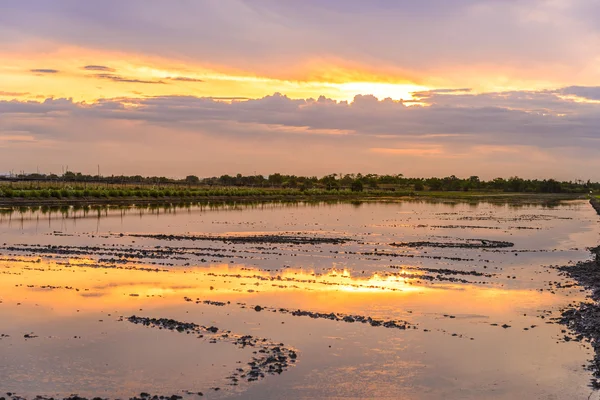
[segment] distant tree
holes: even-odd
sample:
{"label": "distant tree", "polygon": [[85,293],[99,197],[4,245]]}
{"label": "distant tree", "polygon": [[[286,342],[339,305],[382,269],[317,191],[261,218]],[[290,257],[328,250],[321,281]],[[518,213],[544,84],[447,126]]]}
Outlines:
{"label": "distant tree", "polygon": [[348,187],[346,186],[351,186],[353,182],[356,178],[354,174],[347,174],[342,177],[340,177],[339,182],[342,185]]}
{"label": "distant tree", "polygon": [[563,191],[560,182],[557,181],[553,179],[548,179],[550,180],[543,180],[541,184],[540,191],[546,193],[559,193]]}
{"label": "distant tree", "polygon": [[281,174],[277,173],[276,173],[268,176],[268,182],[273,186],[281,186],[283,183],[284,178]]}
{"label": "distant tree", "polygon": [[286,188],[297,188],[298,184],[298,181],[296,176],[289,176],[287,180],[283,182],[283,186]]}
{"label": "distant tree", "polygon": [[235,181],[235,178],[229,175],[222,175],[219,179],[219,184],[226,186],[230,186],[234,185]]}
{"label": "distant tree", "polygon": [[200,179],[197,176],[193,175],[188,175],[190,176],[186,176],[185,181],[188,184],[198,184],[200,183]]}
{"label": "distant tree", "polygon": [[306,180],[301,184],[300,189],[301,190],[303,191],[308,190],[313,188],[313,182],[309,181],[311,180]]}
{"label": "distant tree", "polygon": [[502,190],[504,190],[506,186],[506,180],[500,177],[497,178],[496,178],[491,182],[490,182],[493,189]]}
{"label": "distant tree", "polygon": [[358,179],[354,181],[351,186],[351,190],[354,192],[361,192],[365,189],[364,188],[362,181],[359,179]]}
{"label": "distant tree", "polygon": [[471,176],[468,180],[469,185],[467,186],[470,188],[475,189],[479,189],[481,184],[480,178],[477,176]]}
{"label": "distant tree", "polygon": [[442,189],[442,180],[439,178],[431,178],[426,180],[427,185],[431,191],[437,191]]}
{"label": "distant tree", "polygon": [[76,180],[77,176],[74,172],[68,171],[66,171],[63,175],[63,179],[66,180],[71,181]]}
{"label": "distant tree", "polygon": [[449,191],[454,191],[461,190],[461,180],[456,177],[455,175],[451,175],[451,176],[443,178],[442,181],[442,190]]}
{"label": "distant tree", "polygon": [[510,177],[506,183],[505,191],[518,192],[522,192],[525,187],[525,181],[522,179],[516,176],[512,177]]}
{"label": "distant tree", "polygon": [[326,189],[329,190],[338,189],[339,187],[339,183],[336,179],[336,174],[332,174],[325,176],[320,179],[320,183],[325,186]]}

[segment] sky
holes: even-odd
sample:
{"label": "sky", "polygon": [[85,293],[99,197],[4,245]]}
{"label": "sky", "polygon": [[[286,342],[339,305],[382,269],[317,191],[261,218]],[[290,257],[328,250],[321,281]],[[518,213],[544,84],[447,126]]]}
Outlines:
{"label": "sky", "polygon": [[600,180],[600,24],[600,1],[590,0],[131,0],[0,0],[0,171],[59,173],[65,169],[95,174],[99,164],[103,174],[134,174],[167,176],[280,173],[319,176],[334,173],[370,173],[412,176],[510,177]]}

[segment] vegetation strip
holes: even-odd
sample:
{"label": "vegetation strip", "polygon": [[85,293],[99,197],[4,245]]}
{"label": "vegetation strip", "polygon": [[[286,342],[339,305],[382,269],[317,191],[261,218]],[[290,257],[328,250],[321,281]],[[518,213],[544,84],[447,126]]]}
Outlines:
{"label": "vegetation strip", "polygon": [[66,170],[62,175],[50,174],[21,174],[1,177],[0,180],[12,183],[20,183],[57,186],[61,184],[82,185],[96,187],[105,187],[110,185],[165,186],[175,189],[197,186],[211,187],[233,187],[297,189],[304,190],[316,188],[331,190],[347,189],[360,192],[366,188],[373,189],[396,190],[401,189],[415,191],[429,190],[434,191],[467,191],[478,190],[535,193],[557,193],[566,192],[587,193],[591,190],[600,190],[600,183],[588,181],[566,181],[560,182],[553,179],[524,179],[516,176],[506,179],[499,177],[489,181],[481,180],[477,175],[466,178],[460,178],[453,175],[445,177],[417,178],[406,177],[401,174],[390,175],[366,174],[331,174],[320,177],[288,175],[277,173],[273,173],[267,176],[257,174],[246,176],[239,174],[235,176],[225,175],[214,177],[200,178],[191,174],[182,179],[174,179],[165,177],[123,176],[87,175]]}
{"label": "vegetation strip", "polygon": [[163,204],[187,201],[220,201],[233,200],[242,201],[265,200],[319,200],[334,199],[361,200],[409,197],[464,200],[490,200],[509,199],[520,202],[531,197],[538,201],[543,194],[550,195],[546,200],[572,199],[599,189],[600,183],[584,182],[560,182],[552,179],[542,180],[526,180],[516,177],[508,179],[498,178],[488,181],[482,181],[476,175],[462,180],[454,175],[443,178],[406,178],[401,175],[351,174],[332,174],[320,178],[278,174],[249,176],[238,175],[234,177],[226,175],[201,179],[192,175],[182,179],[171,179],[164,177],[120,176],[102,177],[68,172],[62,175],[25,174],[0,178],[0,205],[19,205],[118,204]]}

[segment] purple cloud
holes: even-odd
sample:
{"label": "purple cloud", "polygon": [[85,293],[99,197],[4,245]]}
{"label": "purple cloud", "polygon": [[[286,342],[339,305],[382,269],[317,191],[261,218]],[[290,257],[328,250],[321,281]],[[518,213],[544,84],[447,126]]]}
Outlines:
{"label": "purple cloud", "polygon": [[61,72],[55,69],[47,69],[43,68],[45,69],[31,69],[30,72],[38,74],[55,74]]}
{"label": "purple cloud", "polygon": [[111,72],[115,72],[116,70],[112,68],[106,66],[98,65],[88,65],[81,68],[88,71],[98,71]]}

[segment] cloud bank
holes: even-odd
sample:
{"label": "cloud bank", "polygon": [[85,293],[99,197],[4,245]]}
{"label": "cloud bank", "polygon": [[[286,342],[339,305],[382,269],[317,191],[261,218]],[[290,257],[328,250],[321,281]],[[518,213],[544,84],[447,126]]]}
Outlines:
{"label": "cloud bank", "polygon": [[[600,179],[599,162],[595,156],[600,148],[600,104],[593,101],[599,87],[568,87],[550,91],[521,91],[475,94],[466,90],[454,91],[439,90],[417,94],[420,104],[409,106],[401,101],[380,100],[368,95],[357,95],[353,102],[339,102],[323,97],[315,99],[292,99],[280,94],[242,101],[185,96],[108,99],[89,104],[63,99],[48,99],[42,102],[0,101],[0,137],[18,136],[32,138],[12,150],[11,158],[0,160],[0,169],[12,169],[15,163],[30,163],[46,150],[70,152],[68,160],[70,167],[99,159],[113,173],[138,172],[132,166],[142,163],[154,164],[159,174],[161,165],[172,173],[182,175],[190,171],[202,175],[253,171],[326,174],[332,172],[367,171],[421,175],[478,175],[485,177],[516,175],[527,177],[591,178]],[[52,158],[40,155],[41,164]]]}

